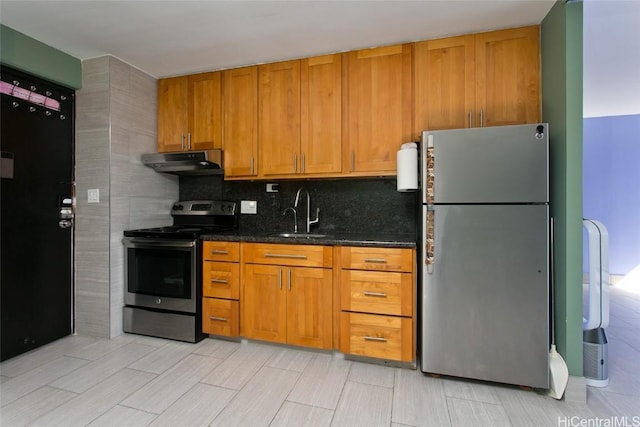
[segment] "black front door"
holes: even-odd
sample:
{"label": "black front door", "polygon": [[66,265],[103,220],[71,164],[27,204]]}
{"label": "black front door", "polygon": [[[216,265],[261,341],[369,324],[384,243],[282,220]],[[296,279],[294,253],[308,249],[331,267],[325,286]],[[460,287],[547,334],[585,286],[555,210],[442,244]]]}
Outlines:
{"label": "black front door", "polygon": [[2,154],[1,203],[1,324],[0,360],[4,360],[72,333],[72,252],[73,230],[72,221],[61,217],[61,209],[69,211],[73,190],[74,91],[3,66],[1,70],[2,89],[1,102],[1,148]]}

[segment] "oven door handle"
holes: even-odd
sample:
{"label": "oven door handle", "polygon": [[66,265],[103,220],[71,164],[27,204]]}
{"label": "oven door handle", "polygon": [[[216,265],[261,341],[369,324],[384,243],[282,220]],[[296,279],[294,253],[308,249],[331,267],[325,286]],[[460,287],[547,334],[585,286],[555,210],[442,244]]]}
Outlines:
{"label": "oven door handle", "polygon": [[192,248],[196,246],[197,241],[173,240],[145,239],[146,240],[138,239],[123,239],[125,246],[129,248],[145,248],[149,249],[166,248]]}

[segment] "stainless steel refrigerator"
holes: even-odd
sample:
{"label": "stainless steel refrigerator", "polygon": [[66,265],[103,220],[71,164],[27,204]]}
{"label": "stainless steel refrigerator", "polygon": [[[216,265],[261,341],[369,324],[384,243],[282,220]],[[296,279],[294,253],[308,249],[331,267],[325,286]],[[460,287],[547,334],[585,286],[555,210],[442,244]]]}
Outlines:
{"label": "stainless steel refrigerator", "polygon": [[421,350],[421,370],[425,372],[541,388],[549,387],[548,353],[549,349],[549,282],[550,250],[548,124],[536,124],[423,132],[422,151],[422,209]]}

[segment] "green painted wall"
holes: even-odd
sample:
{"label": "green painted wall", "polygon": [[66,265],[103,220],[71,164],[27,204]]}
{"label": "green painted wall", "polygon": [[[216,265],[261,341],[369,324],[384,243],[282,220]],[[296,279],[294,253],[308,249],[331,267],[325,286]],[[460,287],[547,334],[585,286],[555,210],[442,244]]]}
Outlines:
{"label": "green painted wall", "polygon": [[583,74],[582,45],[582,2],[571,2],[557,1],[543,21],[541,27],[543,120],[550,123],[551,189],[551,212],[555,220],[555,328],[558,351],[563,355],[572,376],[583,376],[582,333],[582,140],[583,118],[582,98],[583,94],[582,79]]}
{"label": "green painted wall", "polygon": [[80,60],[63,52],[3,25],[0,25],[0,62],[23,71],[73,89],[79,89],[82,85],[82,64]]}

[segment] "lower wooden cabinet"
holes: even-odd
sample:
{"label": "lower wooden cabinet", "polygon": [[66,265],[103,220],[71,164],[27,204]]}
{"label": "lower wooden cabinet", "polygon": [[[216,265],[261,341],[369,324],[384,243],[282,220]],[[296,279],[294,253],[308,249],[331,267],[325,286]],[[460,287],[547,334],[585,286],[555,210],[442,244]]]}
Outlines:
{"label": "lower wooden cabinet", "polygon": [[342,311],[341,316],[341,338],[340,347],[341,351],[348,354],[406,362],[412,362],[415,358],[415,352],[413,346],[414,339],[413,334],[413,318],[368,314]]}
{"label": "lower wooden cabinet", "polygon": [[243,270],[244,284],[243,307],[243,335],[248,338],[252,338],[274,342],[325,349],[330,349],[332,345],[331,303],[332,299],[331,278],[331,269],[246,264]]}
{"label": "lower wooden cabinet", "polygon": [[239,337],[327,350],[339,348],[344,354],[410,363],[416,361],[416,297],[415,248],[346,247],[288,244],[223,242],[205,242],[203,253],[203,332],[213,335]]}
{"label": "lower wooden cabinet", "polygon": [[[242,247],[245,260],[242,271],[243,285],[242,301],[241,332],[244,337],[274,342],[324,349],[332,349],[332,272],[330,268],[296,266],[308,255],[311,264],[322,266],[325,261],[316,258],[317,254],[327,252],[322,247],[312,246],[253,244],[247,244]],[[296,256],[291,257],[292,250]],[[264,257],[255,254],[269,255]]]}
{"label": "lower wooden cabinet", "polygon": [[239,302],[237,301],[214,298],[203,298],[203,332],[209,334],[234,337],[239,335]]}
{"label": "lower wooden cabinet", "polygon": [[231,337],[239,337],[240,323],[239,319],[240,305],[239,299],[240,291],[240,263],[239,250],[240,244],[236,242],[230,242],[204,241],[203,246],[202,285],[203,298],[202,303],[202,325],[203,333]]}
{"label": "lower wooden cabinet", "polygon": [[416,297],[415,250],[403,248],[343,247],[340,250],[340,350],[346,354],[404,362],[414,362],[416,358]]}

